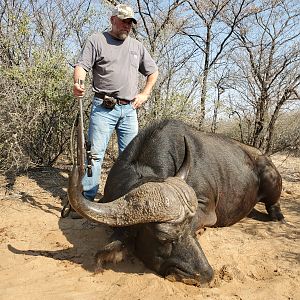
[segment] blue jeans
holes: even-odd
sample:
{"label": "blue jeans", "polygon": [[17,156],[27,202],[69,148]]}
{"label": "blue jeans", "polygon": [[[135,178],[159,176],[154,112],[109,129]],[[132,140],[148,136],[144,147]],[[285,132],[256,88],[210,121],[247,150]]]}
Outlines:
{"label": "blue jeans", "polygon": [[102,106],[103,100],[99,98],[94,97],[91,110],[90,118],[90,122],[88,134],[88,138],[91,143],[92,163],[92,177],[88,177],[86,172],[82,180],[83,190],[83,194],[87,199],[92,201],[96,196],[99,187],[101,175],[101,167],[106,149],[114,129],[116,129],[118,140],[118,149],[120,154],[137,134],[138,132],[138,123],[136,110],[129,104],[125,105],[118,105],[117,103],[113,109],[108,109]]}

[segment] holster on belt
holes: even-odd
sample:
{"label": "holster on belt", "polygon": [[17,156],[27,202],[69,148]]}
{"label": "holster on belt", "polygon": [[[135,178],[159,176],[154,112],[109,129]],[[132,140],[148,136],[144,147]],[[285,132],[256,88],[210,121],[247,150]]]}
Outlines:
{"label": "holster on belt", "polygon": [[115,106],[117,102],[117,99],[114,98],[106,95],[103,98],[103,106],[108,109],[113,109]]}

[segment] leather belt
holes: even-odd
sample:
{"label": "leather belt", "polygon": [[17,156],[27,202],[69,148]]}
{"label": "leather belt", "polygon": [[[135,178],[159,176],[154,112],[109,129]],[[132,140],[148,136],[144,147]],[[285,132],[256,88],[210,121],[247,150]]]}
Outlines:
{"label": "leather belt", "polygon": [[[122,105],[126,105],[132,103],[130,102],[132,101],[123,99],[115,98],[117,102],[117,104]],[[94,96],[96,97],[104,100],[105,98],[105,94],[99,93],[96,92]]]}
{"label": "leather belt", "polygon": [[123,99],[115,99],[117,100],[117,104],[122,105],[126,105],[131,103],[131,101]]}

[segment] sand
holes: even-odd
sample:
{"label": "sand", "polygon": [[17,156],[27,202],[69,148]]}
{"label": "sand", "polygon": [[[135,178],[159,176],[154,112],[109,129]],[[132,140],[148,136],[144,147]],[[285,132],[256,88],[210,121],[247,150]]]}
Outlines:
{"label": "sand", "polygon": [[125,299],[223,299],[252,299],[259,300],[300,299],[300,245],[299,241],[300,209],[300,158],[287,157],[283,155],[277,155],[272,158],[284,178],[281,205],[287,224],[268,221],[263,205],[257,205],[255,214],[228,228],[208,228],[199,238],[202,247],[215,272],[215,278],[208,287],[196,287],[166,280],[147,268],[136,258],[129,259],[116,265],[110,264],[103,273],[94,274],[94,255],[108,240],[111,230],[108,226],[94,224],[84,219],[64,219],[60,217],[62,202],[66,195],[68,166],[35,170],[9,181],[4,175],[0,179],[0,299]]}

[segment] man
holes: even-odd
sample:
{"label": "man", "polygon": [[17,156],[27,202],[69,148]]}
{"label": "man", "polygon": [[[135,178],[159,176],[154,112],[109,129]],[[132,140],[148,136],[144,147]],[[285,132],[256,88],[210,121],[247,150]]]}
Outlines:
{"label": "man", "polygon": [[[79,84],[79,80],[85,81],[86,73],[92,69],[93,81],[93,91],[95,92],[92,104],[88,136],[91,143],[92,161],[92,177],[89,177],[85,174],[82,181],[83,189],[83,195],[88,199],[93,201],[98,191],[101,173],[101,168],[105,152],[110,138],[114,129],[116,129],[118,140],[119,155],[135,136],[138,132],[138,123],[136,109],[142,106],[147,100],[156,81],[158,76],[158,70],[156,64],[142,44],[129,36],[133,23],[137,24],[132,8],[124,4],[119,4],[114,8],[110,19],[111,23],[111,30],[107,32],[93,34],[88,38],[74,71],[74,96],[83,96],[85,91],[84,86]],[[138,93],[138,74],[139,72],[146,77],[146,82],[144,88]],[[108,107],[110,101],[116,102],[114,107]]]}

